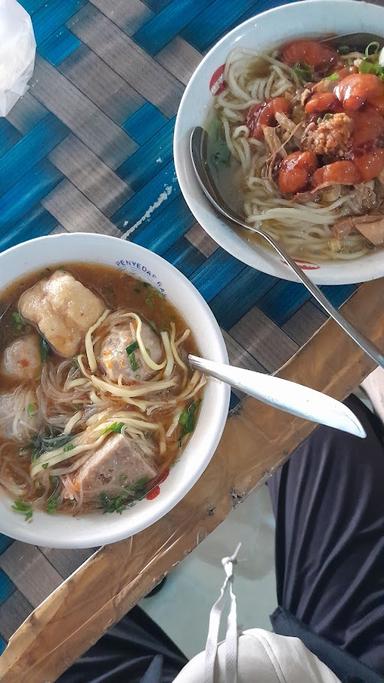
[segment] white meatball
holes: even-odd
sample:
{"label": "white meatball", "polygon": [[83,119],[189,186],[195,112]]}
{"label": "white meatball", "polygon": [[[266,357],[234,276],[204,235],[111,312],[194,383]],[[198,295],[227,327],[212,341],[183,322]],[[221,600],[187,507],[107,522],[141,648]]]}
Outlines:
{"label": "white meatball", "polygon": [[[128,323],[127,325],[113,327],[110,333],[103,341],[100,349],[98,361],[101,368],[109,379],[114,382],[117,382],[121,376],[123,382],[138,381],[145,381],[155,374],[153,370],[146,365],[138,348],[128,355],[126,350],[135,340],[132,334],[131,328]],[[143,322],[141,333],[142,339],[148,353],[152,360],[157,363],[161,362],[164,354],[159,337],[152,329],[148,323]]]}
{"label": "white meatball", "polygon": [[18,386],[13,392],[0,394],[0,436],[6,439],[18,440],[23,442],[28,441],[37,433],[41,425],[41,416],[38,409],[36,394],[32,389],[25,387]]}
{"label": "white meatball", "polygon": [[41,371],[41,359],[39,339],[36,334],[32,334],[18,339],[11,343],[4,351],[0,369],[2,375],[21,382],[37,379],[40,375]]}

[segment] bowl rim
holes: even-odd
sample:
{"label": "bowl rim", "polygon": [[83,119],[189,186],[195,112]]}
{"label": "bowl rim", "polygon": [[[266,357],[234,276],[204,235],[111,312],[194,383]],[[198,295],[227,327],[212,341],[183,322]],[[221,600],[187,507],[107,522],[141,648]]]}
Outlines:
{"label": "bowl rim", "polygon": [[[287,281],[298,282],[297,277],[278,255],[268,249],[249,244],[245,239],[236,234],[214,210],[198,185],[189,161],[189,138],[187,143],[184,137],[189,134],[184,125],[184,110],[190,105],[189,100],[191,91],[209,62],[218,49],[235,38],[240,38],[244,29],[248,32],[252,25],[263,20],[263,17],[293,11],[299,6],[308,11],[314,6],[323,7],[325,3],[342,7],[346,11],[350,8],[353,15],[364,13],[364,7],[370,7],[372,11],[381,13],[384,20],[384,6],[371,3],[364,0],[358,3],[354,0],[298,0],[269,9],[254,15],[234,27],[214,44],[199,63],[189,80],[178,107],[173,138],[173,151],[176,174],[184,199],[192,213],[208,235],[229,254],[254,269]],[[381,268],[378,250],[351,261],[320,261],[313,269],[298,258],[297,262],[304,263],[305,274],[316,283],[322,285],[342,285],[368,281],[382,277],[384,273],[384,260]],[[303,33],[298,35],[310,35],[310,30]],[[284,40],[283,35],[277,42]],[[228,53],[232,48],[228,45]]]}
{"label": "bowl rim", "polygon": [[[109,544],[128,538],[157,522],[175,507],[185,496],[199,479],[215,453],[228,417],[230,389],[226,384],[212,380],[214,399],[212,405],[214,428],[197,443],[197,456],[194,461],[190,476],[167,492],[150,502],[151,507],[146,505],[147,501],[140,501],[134,507],[144,503],[148,512],[134,522],[130,521],[128,509],[126,516],[127,522],[122,529],[117,523],[114,530],[113,520],[122,519],[124,514],[117,518],[109,517],[108,534],[105,530],[99,531],[94,521],[103,516],[101,511],[81,516],[82,519],[91,518],[87,541],[76,539],[75,523],[77,518],[70,515],[60,515],[60,518],[72,521],[74,528],[67,532],[74,536],[70,539],[57,536],[52,521],[56,518],[43,511],[35,511],[33,523],[27,524],[22,519],[22,524],[17,523],[16,532],[4,527],[2,516],[0,514],[0,532],[22,542],[53,548],[86,548]],[[119,238],[100,234],[78,232],[43,236],[13,246],[0,254],[0,269],[3,261],[11,254],[28,253],[28,247],[32,242],[37,245],[49,241],[58,248],[62,241],[77,243],[91,240],[96,244],[105,245],[106,241],[118,243],[121,249],[133,249],[136,257],[140,255],[148,257],[166,269],[188,289],[194,301],[204,315],[204,320],[209,322],[215,341],[215,361],[228,363],[228,354],[220,328],[209,306],[193,284],[174,266],[159,255],[140,245]],[[1,490],[2,503],[11,499],[10,495]],[[50,519],[50,528],[44,531],[44,520]],[[30,261],[26,272],[31,272],[35,269]],[[97,262],[97,254],[95,251],[94,259],[86,262]],[[167,486],[170,476],[162,486]],[[200,453],[204,450],[205,455],[201,458]],[[45,264],[49,265],[50,260],[48,257]],[[68,263],[71,259],[65,258],[64,262]],[[73,262],[80,260],[74,256]],[[8,278],[7,283],[13,282]],[[5,287],[1,286],[0,293]],[[158,510],[155,514],[150,511]],[[198,447],[199,442],[203,448]]]}

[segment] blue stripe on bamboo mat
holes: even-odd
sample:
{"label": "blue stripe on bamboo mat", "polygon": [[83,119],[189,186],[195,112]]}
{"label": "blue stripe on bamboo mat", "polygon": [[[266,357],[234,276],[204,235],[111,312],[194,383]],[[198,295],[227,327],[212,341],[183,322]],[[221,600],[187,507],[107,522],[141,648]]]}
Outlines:
{"label": "blue stripe on bamboo mat", "polygon": [[140,145],[142,145],[154,135],[167,121],[167,119],[157,107],[150,103],[146,102],[124,122],[122,126],[131,138]]}
{"label": "blue stripe on bamboo mat", "polygon": [[146,247],[159,254],[163,255],[171,248],[172,244],[188,230],[193,224],[195,220],[185,203],[180,193],[174,200],[166,204],[162,211],[156,212],[151,219],[141,226],[137,230],[132,236],[132,241],[142,246]]}
{"label": "blue stripe on bamboo mat", "polygon": [[62,27],[48,38],[40,44],[39,54],[52,64],[52,65],[57,66],[76,51],[82,44],[80,40],[68,29],[64,26]]}
{"label": "blue stripe on bamboo mat", "polygon": [[165,123],[157,132],[124,162],[119,167],[116,172],[122,178],[136,191],[146,184],[166,166],[173,157],[173,147],[172,149],[175,118],[172,118]]}
{"label": "blue stripe on bamboo mat", "polygon": [[19,132],[10,122],[3,118],[0,118],[0,157],[4,154],[11,148],[20,140],[21,136]]}
{"label": "blue stripe on bamboo mat", "polygon": [[12,226],[6,233],[0,235],[0,251],[7,249],[19,243],[51,233],[58,224],[54,217],[38,203],[33,210],[27,212],[23,218]]}
{"label": "blue stripe on bamboo mat", "polygon": [[59,182],[64,177],[48,160],[44,159],[34,166],[30,172],[16,183],[6,192],[0,196],[0,235],[5,236],[5,231],[13,231],[17,225],[17,222],[21,220],[26,213],[31,211]]}
{"label": "blue stripe on bamboo mat", "polygon": [[0,534],[0,554],[4,552],[11,544],[13,541],[13,540],[6,536],[2,534]]}
{"label": "blue stripe on bamboo mat", "polygon": [[6,601],[15,590],[15,586],[4,570],[0,569],[0,604]]}
{"label": "blue stripe on bamboo mat", "polygon": [[[86,4],[86,0],[53,0],[46,0],[32,16],[32,21],[37,45],[39,45],[57,30]],[[21,0],[21,4],[25,3]]]}
{"label": "blue stripe on bamboo mat", "polygon": [[220,292],[210,301],[210,305],[216,317],[224,329],[228,330],[240,320],[278,281],[275,277],[256,271],[249,267],[245,267],[231,282],[231,284]]}
{"label": "blue stripe on bamboo mat", "polygon": [[0,158],[0,186],[2,193],[7,190],[29,171],[31,170],[36,163],[48,155],[51,150],[68,134],[68,130],[64,124],[56,118],[53,114],[50,113],[33,127],[31,131],[20,140]]}
{"label": "blue stripe on bamboo mat", "polygon": [[148,212],[148,217],[144,218],[143,222],[148,222],[156,209],[153,205],[159,203],[165,203],[174,198],[181,192],[177,181],[173,160],[164,167],[162,171],[155,176],[142,188],[133,195],[112,217],[112,221],[123,231],[127,230],[144,217]]}
{"label": "blue stripe on bamboo mat", "polygon": [[[213,0],[195,0],[192,2],[189,0],[173,0],[161,11],[148,21],[135,33],[133,37],[136,42],[151,55],[155,55],[158,52],[166,45],[191,21],[201,12],[211,4]],[[239,4],[238,0],[233,4]]]}

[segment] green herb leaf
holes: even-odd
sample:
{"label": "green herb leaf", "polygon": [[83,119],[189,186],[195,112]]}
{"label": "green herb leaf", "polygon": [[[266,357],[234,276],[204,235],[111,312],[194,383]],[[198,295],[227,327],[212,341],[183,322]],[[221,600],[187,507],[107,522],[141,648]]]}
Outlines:
{"label": "green herb leaf", "polygon": [[347,45],[340,45],[337,50],[340,55],[345,55],[350,53],[351,52],[351,48]]}
{"label": "green herb leaf", "polygon": [[331,81],[335,81],[339,80],[340,77],[338,73],[333,73],[325,78],[327,79],[325,80]]}
{"label": "green herb leaf", "polygon": [[306,82],[310,82],[314,80],[314,76],[311,68],[308,64],[304,63],[296,63],[292,68],[293,68],[293,70],[301,81]]}
{"label": "green herb leaf", "polygon": [[148,484],[150,480],[146,477],[143,477],[132,484],[128,486],[124,487],[128,494],[133,498],[139,499],[144,497],[147,491]]}
{"label": "green herb leaf", "polygon": [[128,355],[128,356],[138,349],[139,347],[138,343],[139,342],[135,341],[126,347],[126,352]]}
{"label": "green herb leaf", "polygon": [[48,451],[54,450],[63,446],[70,441],[73,437],[70,435],[61,434],[57,435],[47,435],[39,434],[32,440],[30,445],[32,449],[31,461],[34,462],[44,453]]}
{"label": "green herb leaf", "polygon": [[103,429],[101,433],[102,435],[110,433],[121,433],[122,430],[124,426],[124,422],[113,422],[104,429]]}
{"label": "green herb leaf", "polygon": [[15,311],[14,311],[11,316],[13,324],[17,332],[19,332],[23,330],[26,324],[19,312]]}
{"label": "green herb leaf", "polygon": [[46,363],[48,356],[50,352],[50,347],[48,343],[45,338],[41,337],[40,338],[40,355],[42,363]]}
{"label": "green herb leaf", "polygon": [[128,506],[131,501],[129,496],[126,492],[120,495],[111,496],[103,491],[100,495],[100,503],[104,513],[111,513],[115,512],[121,514]]}
{"label": "green herb leaf", "polygon": [[139,366],[135,355],[133,354],[135,353],[132,353],[128,355],[128,357],[130,364],[132,370],[135,371],[137,370]]}
{"label": "green herb leaf", "polygon": [[361,62],[359,69],[359,73],[366,73],[373,74],[384,80],[384,67],[382,67],[377,63],[372,62],[366,59]]}
{"label": "green herb leaf", "polygon": [[38,411],[37,404],[35,403],[29,403],[27,407],[27,412],[29,417],[31,418],[37,414],[37,409]]}
{"label": "green herb leaf", "polygon": [[366,48],[365,51],[365,57],[370,57],[378,54],[380,50],[380,44],[376,41],[372,41],[374,42],[369,43]]}
{"label": "green herb leaf", "polygon": [[57,495],[53,494],[48,498],[46,508],[47,513],[52,514],[56,512],[59,504],[59,498]]}
{"label": "green herb leaf", "polygon": [[195,427],[197,415],[197,411],[199,406],[199,402],[192,401],[187,408],[183,410],[179,417],[179,424],[181,429],[180,434],[180,441],[185,436],[193,431]]}
{"label": "green herb leaf", "polygon": [[12,506],[12,510],[16,512],[24,515],[26,521],[30,521],[31,520],[33,515],[33,511],[31,503],[18,499],[19,500],[15,500]]}
{"label": "green herb leaf", "polygon": [[63,452],[68,452],[74,449],[75,448],[74,444],[70,443],[69,443],[65,445],[63,449]]}

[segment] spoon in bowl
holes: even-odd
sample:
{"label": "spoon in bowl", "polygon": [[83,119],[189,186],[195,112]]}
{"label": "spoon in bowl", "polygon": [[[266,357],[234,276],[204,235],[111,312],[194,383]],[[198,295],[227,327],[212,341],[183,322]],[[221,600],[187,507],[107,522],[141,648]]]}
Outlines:
{"label": "spoon in bowl", "polygon": [[366,436],[364,428],[350,409],[340,402],[320,392],[294,382],[265,374],[207,360],[190,354],[188,360],[191,367],[202,372],[207,375],[223,381],[235,388],[267,404],[294,415],[317,423],[329,426],[362,438]]}
{"label": "spoon in bowl", "polygon": [[361,333],[336,309],[319,288],[303,271],[281,244],[260,227],[250,226],[230,208],[217,187],[209,168],[208,159],[208,134],[202,127],[195,127],[191,133],[190,142],[190,151],[193,167],[199,184],[206,197],[219,214],[225,217],[227,222],[239,226],[260,236],[277,252],[322,307],[335,321],[355,342],[360,348],[380,366],[384,368],[384,355],[374,344]]}

